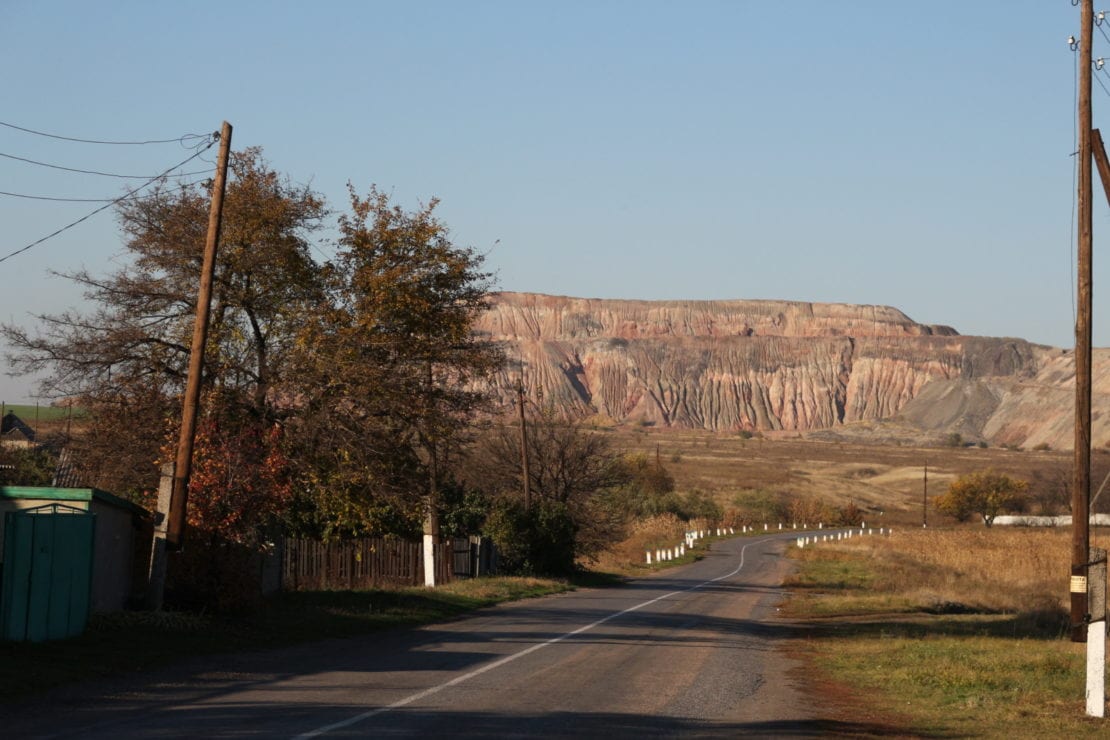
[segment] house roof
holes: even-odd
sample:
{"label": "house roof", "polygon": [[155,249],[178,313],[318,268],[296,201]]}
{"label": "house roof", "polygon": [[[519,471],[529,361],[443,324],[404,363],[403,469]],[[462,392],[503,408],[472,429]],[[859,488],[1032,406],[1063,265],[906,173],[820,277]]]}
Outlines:
{"label": "house roof", "polygon": [[55,469],[52,486],[56,488],[81,488],[83,483],[81,472],[73,460],[73,456],[69,448],[63,448],[60,453]]}
{"label": "house roof", "polygon": [[12,412],[8,412],[0,421],[0,436],[17,439],[23,438],[32,443],[35,439],[35,432],[17,416]]}

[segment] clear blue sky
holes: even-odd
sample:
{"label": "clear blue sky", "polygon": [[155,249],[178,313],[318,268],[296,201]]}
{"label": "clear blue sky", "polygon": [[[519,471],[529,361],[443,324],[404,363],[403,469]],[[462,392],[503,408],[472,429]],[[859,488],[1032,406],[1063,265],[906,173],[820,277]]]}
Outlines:
{"label": "clear blue sky", "polygon": [[[68,136],[113,139],[167,138],[234,124],[234,147],[262,146],[272,166],[299,182],[309,182],[341,210],[348,180],[362,191],[375,182],[408,208],[437,196],[456,243],[486,250],[501,289],[591,297],[660,299],[768,298],[892,305],[919,322],[952,325],[964,334],[1014,336],[1066,348],[1074,344],[1071,219],[1075,56],[1065,40],[1078,32],[1078,10],[1067,0],[810,1],[626,2],[79,2],[0,0],[0,52],[5,66],[2,121]],[[31,323],[30,314],[80,306],[81,294],[46,270],[110,269],[122,246],[113,215],[109,211],[3,264],[2,320]],[[157,172],[188,156],[178,145],[116,148],[67,144],[0,128],[0,152],[69,166],[115,171]],[[0,252],[6,255],[96,207],[0,198]],[[70,175],[0,158],[0,190],[54,196],[115,197],[120,182]],[[1099,249],[1110,242],[1110,209],[1095,186],[1096,345],[1110,346],[1110,270]],[[31,397],[29,380],[1,377],[0,400],[15,402]],[[1106,124],[1110,96],[1095,84],[1095,125]],[[1110,56],[1110,43],[1096,30],[1095,56]]]}

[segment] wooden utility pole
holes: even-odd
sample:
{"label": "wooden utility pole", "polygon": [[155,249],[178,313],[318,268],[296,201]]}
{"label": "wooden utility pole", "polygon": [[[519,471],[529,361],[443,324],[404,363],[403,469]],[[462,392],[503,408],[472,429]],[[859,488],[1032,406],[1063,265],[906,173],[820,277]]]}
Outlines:
{"label": "wooden utility pole", "polygon": [[1093,0],[1082,0],[1080,22],[1078,111],[1079,147],[1078,151],[1077,220],[1078,239],[1077,314],[1075,329],[1075,354],[1076,376],[1074,459],[1072,502],[1072,555],[1070,588],[1071,606],[1071,641],[1084,643],[1087,639],[1088,605],[1089,520],[1091,423],[1092,269],[1092,119],[1091,98],[1092,64]]}
{"label": "wooden utility pole", "polygon": [[220,146],[211,200],[208,229],[199,288],[187,383],[183,404],[182,421],[175,462],[166,536],[166,545],[171,549],[180,549],[184,543],[188,490],[199,402],[204,351],[207,338],[212,289],[222,216],[223,201],[232,131],[232,126],[224,120],[220,134]]}
{"label": "wooden utility pole", "polygon": [[524,505],[526,509],[530,509],[531,503],[529,458],[528,454],[525,409],[525,399],[524,395],[523,380],[518,386],[518,405],[520,428],[520,443],[522,470]]}

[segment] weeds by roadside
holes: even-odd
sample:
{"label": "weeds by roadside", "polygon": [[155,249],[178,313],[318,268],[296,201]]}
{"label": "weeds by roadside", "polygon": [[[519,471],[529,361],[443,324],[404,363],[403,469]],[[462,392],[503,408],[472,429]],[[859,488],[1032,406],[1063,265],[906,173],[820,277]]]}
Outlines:
{"label": "weeds by roadside", "polygon": [[800,622],[803,636],[794,646],[826,684],[841,685],[840,697],[853,697],[842,710],[899,717],[907,734],[944,737],[1106,737],[1110,725],[1084,716],[1085,647],[1067,641],[1065,601],[1070,549],[1067,532],[960,529],[900,532],[889,538],[859,538],[792,551],[801,566],[788,585],[792,594],[785,611]]}

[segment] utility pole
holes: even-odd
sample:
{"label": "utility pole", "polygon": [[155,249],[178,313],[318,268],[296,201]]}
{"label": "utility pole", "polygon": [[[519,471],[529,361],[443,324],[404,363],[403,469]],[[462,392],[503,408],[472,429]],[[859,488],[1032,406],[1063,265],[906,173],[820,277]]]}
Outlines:
{"label": "utility pole", "polygon": [[171,549],[180,549],[184,543],[188,490],[200,393],[204,351],[207,338],[212,289],[222,216],[223,201],[232,131],[232,126],[224,120],[220,134],[220,146],[211,200],[208,228],[198,295],[187,382],[183,404],[182,421],[173,474],[173,481],[166,535],[166,545]]}
{"label": "utility pole", "polygon": [[1077,123],[1079,130],[1077,205],[1078,256],[1077,285],[1077,315],[1075,329],[1075,355],[1076,377],[1074,459],[1072,501],[1072,554],[1070,588],[1070,605],[1071,641],[1086,642],[1089,623],[1088,596],[1091,402],[1092,292],[1092,112],[1091,101],[1092,67],[1093,0],[1082,0],[1080,13],[1079,76]]}
{"label": "utility pole", "polygon": [[426,362],[427,384],[427,394],[424,420],[426,440],[425,444],[428,457],[428,489],[425,504],[425,515],[423,525],[423,537],[424,583],[425,587],[433,587],[437,586],[436,575],[435,545],[441,534],[437,508],[438,500],[438,451],[437,434],[432,422],[435,412],[434,377],[432,362],[430,356]]}
{"label": "utility pole", "polygon": [[927,460],[924,465],[923,486],[923,528],[927,528],[927,485],[928,475]]}
{"label": "utility pole", "polygon": [[525,509],[530,509],[531,503],[529,459],[527,445],[527,440],[523,378],[518,385],[518,405],[520,428],[520,443],[523,485],[524,503]]}

